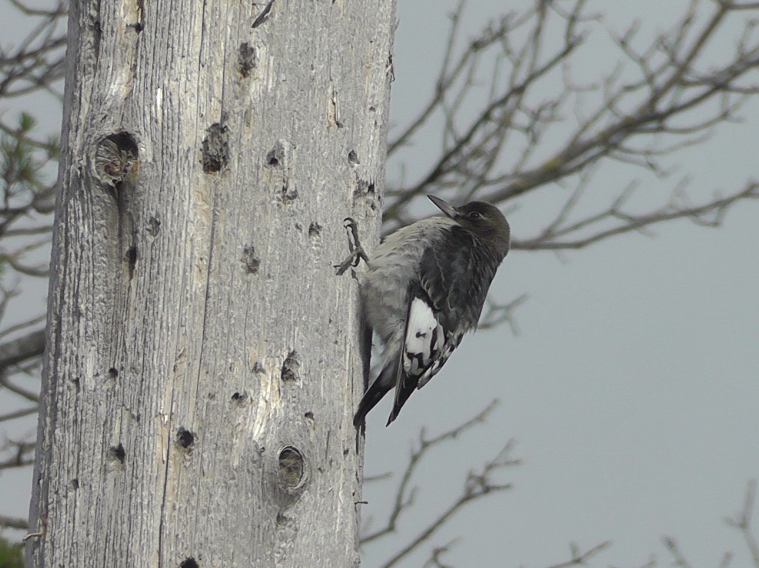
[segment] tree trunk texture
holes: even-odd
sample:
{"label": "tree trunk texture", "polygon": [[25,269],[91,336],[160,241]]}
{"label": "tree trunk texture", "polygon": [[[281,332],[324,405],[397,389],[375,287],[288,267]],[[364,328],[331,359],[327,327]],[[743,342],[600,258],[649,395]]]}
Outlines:
{"label": "tree trunk texture", "polygon": [[262,2],[219,0],[80,0],[71,3],[59,194],[51,266],[48,339],[30,522],[40,532],[27,545],[29,567],[254,567],[354,566],[358,564],[358,509],[362,460],[352,416],[364,388],[365,352],[361,339],[356,280],[336,275],[333,266],[349,253],[343,218],[354,217],[369,245],[378,234],[384,174],[394,12],[393,0],[272,0]]}

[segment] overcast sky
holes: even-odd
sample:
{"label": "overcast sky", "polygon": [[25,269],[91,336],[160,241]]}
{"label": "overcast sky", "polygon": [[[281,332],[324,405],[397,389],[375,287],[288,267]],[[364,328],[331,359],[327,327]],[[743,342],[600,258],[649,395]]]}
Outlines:
{"label": "overcast sky", "polygon": [[[456,518],[433,545],[462,536],[445,560],[458,567],[523,566],[537,568],[568,559],[570,541],[586,549],[610,538],[614,546],[596,560],[595,566],[641,567],[655,554],[663,567],[672,561],[659,541],[663,534],[674,537],[695,566],[716,566],[727,549],[737,554],[733,566],[746,566],[749,558],[737,532],[727,527],[723,519],[741,509],[748,480],[759,476],[759,202],[737,205],[720,230],[705,229],[683,221],[655,228],[653,239],[632,233],[564,256],[514,251],[508,256],[490,293],[505,302],[527,292],[531,299],[517,311],[518,337],[506,326],[467,337],[440,375],[408,401],[398,421],[384,429],[390,396],[370,414],[366,454],[367,475],[401,467],[422,424],[433,434],[463,423],[497,397],[501,402],[488,422],[435,456],[420,479],[419,507],[400,526],[397,536],[366,549],[364,566],[372,566],[398,548],[429,515],[456,494],[467,469],[492,456],[506,439],[516,440],[513,456],[524,462],[503,476],[515,489],[475,505]],[[441,0],[399,0],[392,107],[396,125],[409,120],[430,93],[448,25],[445,15],[455,3]],[[722,126],[708,143],[675,157],[682,173],[691,173],[695,195],[734,190],[759,173],[759,103],[744,107],[744,124]],[[606,23],[619,30],[638,16],[650,34],[673,23],[686,4],[681,1],[597,2],[607,13]],[[2,513],[26,517],[31,471],[6,473],[0,479]],[[398,180],[402,160],[412,178],[441,145],[437,139],[416,139],[412,148],[389,163],[388,179]],[[375,515],[379,524],[397,478],[365,487],[364,517]],[[546,213],[528,201],[510,221],[516,238],[533,236]],[[601,170],[593,185],[618,193],[637,173],[613,167]],[[494,13],[496,2],[480,0],[469,7],[466,25],[473,31]],[[610,53],[589,48],[582,56],[589,74],[610,62]],[[658,182],[643,178],[651,191],[669,191],[675,178]],[[37,291],[23,309],[39,309],[44,292]],[[59,124],[59,115],[39,109],[47,124]],[[421,566],[426,556],[421,554],[404,565]],[[6,22],[7,4],[0,4],[0,22]],[[0,23],[0,37],[7,37],[4,23]],[[432,204],[419,204],[433,214]],[[517,2],[503,3],[515,10]]]}
{"label": "overcast sky", "polygon": [[[367,474],[401,466],[417,430],[424,424],[432,435],[466,420],[497,397],[501,403],[486,426],[469,433],[425,469],[418,499],[426,513],[455,495],[468,468],[492,456],[503,440],[516,439],[513,455],[524,462],[504,476],[515,488],[461,514],[434,545],[462,536],[445,559],[455,566],[544,566],[569,559],[569,542],[576,542],[584,550],[610,538],[614,546],[596,559],[595,566],[643,566],[654,554],[665,567],[672,559],[660,542],[663,535],[674,537],[694,566],[717,566],[727,549],[737,554],[732,566],[746,566],[750,558],[736,531],[727,527],[723,519],[741,510],[748,480],[759,475],[759,202],[739,204],[719,230],[704,229],[684,220],[655,228],[653,239],[631,233],[587,249],[563,254],[512,252],[503,263],[490,295],[503,302],[527,292],[531,299],[517,311],[518,337],[505,327],[469,335],[441,373],[407,403],[399,419],[388,429],[383,427],[391,403],[385,401],[370,416],[366,456]],[[670,179],[659,181],[619,166],[603,168],[592,187],[618,194],[635,176],[643,182],[643,193],[669,192],[681,173],[692,175],[691,192],[700,197],[741,188],[748,178],[759,178],[759,103],[744,107],[745,124],[725,125],[703,146],[682,152],[669,161],[680,167]],[[454,2],[399,0],[392,113],[396,125],[408,121],[430,93]],[[604,23],[621,32],[634,18],[640,18],[645,36],[669,28],[686,7],[686,1],[595,2],[593,9],[606,11]],[[401,161],[407,178],[440,147],[438,139],[417,139],[411,152],[389,162],[388,180],[398,180]],[[511,221],[514,237],[527,239],[543,226],[545,200],[525,201]],[[598,33],[581,53],[583,76],[590,78],[617,59]],[[378,524],[392,480],[366,487],[364,515],[376,512]],[[484,0],[470,3],[465,22],[472,33],[496,11],[495,3]],[[398,545],[398,540],[366,548],[366,567],[376,564]],[[399,526],[400,541],[430,517],[421,512]],[[743,23],[736,19],[726,27],[727,36]],[[508,2],[501,9],[516,9],[525,2]],[[421,566],[423,555],[405,565]]]}

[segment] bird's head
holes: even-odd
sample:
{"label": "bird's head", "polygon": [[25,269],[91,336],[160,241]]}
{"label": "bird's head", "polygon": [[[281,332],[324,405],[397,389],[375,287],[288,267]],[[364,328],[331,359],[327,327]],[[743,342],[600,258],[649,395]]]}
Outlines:
{"label": "bird's head", "polygon": [[488,243],[494,246],[503,259],[508,252],[510,240],[510,226],[502,213],[495,205],[482,201],[473,201],[458,207],[454,207],[445,201],[429,194],[429,199],[447,216]]}

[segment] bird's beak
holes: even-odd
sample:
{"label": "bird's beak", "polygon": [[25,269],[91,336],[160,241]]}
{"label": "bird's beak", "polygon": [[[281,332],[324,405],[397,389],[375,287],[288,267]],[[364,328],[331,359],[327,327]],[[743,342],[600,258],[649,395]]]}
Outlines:
{"label": "bird's beak", "polygon": [[444,200],[432,195],[428,195],[427,197],[447,216],[453,220],[458,214],[455,208],[445,201]]}

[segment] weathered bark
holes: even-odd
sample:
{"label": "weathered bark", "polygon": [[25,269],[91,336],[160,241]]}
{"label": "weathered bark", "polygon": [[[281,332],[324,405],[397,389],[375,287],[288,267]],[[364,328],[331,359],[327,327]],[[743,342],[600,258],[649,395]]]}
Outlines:
{"label": "weathered bark", "polygon": [[343,218],[355,217],[369,242],[378,229],[384,172],[394,1],[387,0],[273,0],[262,2],[136,0],[71,2],[61,181],[54,238],[42,406],[30,523],[45,530],[28,542],[30,567],[352,566],[358,563],[357,525],[361,462],[351,417],[364,387],[355,279],[336,276],[332,264],[348,254]]}

